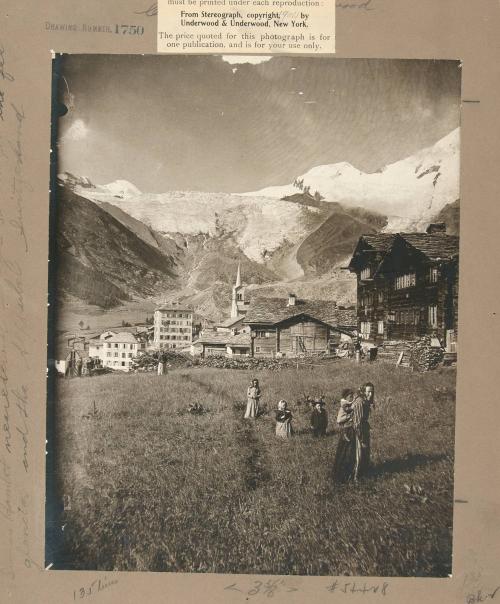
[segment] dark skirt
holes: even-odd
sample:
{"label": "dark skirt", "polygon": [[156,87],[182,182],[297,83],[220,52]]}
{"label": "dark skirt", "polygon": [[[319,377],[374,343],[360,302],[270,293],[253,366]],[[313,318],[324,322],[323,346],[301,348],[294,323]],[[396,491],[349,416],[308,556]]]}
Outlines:
{"label": "dark skirt", "polygon": [[354,479],[356,464],[356,436],[353,428],[349,427],[340,430],[338,442],[334,460],[332,478],[334,483],[345,483]]}

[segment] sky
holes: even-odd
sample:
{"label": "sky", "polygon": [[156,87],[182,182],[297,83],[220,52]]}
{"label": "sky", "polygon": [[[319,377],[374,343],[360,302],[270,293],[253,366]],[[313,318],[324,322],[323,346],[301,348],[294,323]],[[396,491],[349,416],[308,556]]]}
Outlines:
{"label": "sky", "polygon": [[314,57],[263,57],[250,60],[228,56],[164,55],[64,55],[56,67],[59,74],[59,97],[69,109],[58,125],[58,170],[89,177],[95,184],[104,184],[119,179],[129,180],[144,192],[159,193],[171,190],[189,190],[236,193],[257,190],[266,186],[287,184],[314,166],[345,161],[366,172],[373,172],[433,144],[460,125],[460,67],[457,61],[353,59]]}

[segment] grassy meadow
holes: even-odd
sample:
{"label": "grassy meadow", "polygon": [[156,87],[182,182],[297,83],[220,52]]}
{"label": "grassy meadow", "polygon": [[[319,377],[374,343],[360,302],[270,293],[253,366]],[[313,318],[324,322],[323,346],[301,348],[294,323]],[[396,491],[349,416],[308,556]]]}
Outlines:
{"label": "grassy meadow", "polygon": [[[451,572],[455,390],[455,369],[442,369],[421,375],[380,363],[356,365],[347,360],[275,372],[258,371],[266,412],[256,421],[243,419],[246,387],[252,376],[247,371],[201,368],[179,369],[162,376],[147,374],[114,375],[57,381],[55,452],[57,502],[67,501],[60,520],[65,527],[54,567],[80,569],[319,575],[444,576]],[[371,417],[373,475],[357,485],[332,486],[330,473],[338,437],[334,427],[341,388],[357,386],[367,380],[375,382],[376,408]],[[326,395],[330,432],[324,439],[313,439],[308,431],[309,410],[296,402],[303,394]],[[273,409],[280,398],[286,398],[294,415],[295,438],[285,441],[276,440]],[[200,402],[210,411],[197,417],[186,412],[189,403]],[[94,400],[98,414],[92,414]]]}

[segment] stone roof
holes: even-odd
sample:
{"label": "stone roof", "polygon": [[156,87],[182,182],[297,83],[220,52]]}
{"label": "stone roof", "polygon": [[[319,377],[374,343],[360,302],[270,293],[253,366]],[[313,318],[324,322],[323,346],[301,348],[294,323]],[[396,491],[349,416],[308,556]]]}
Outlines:
{"label": "stone roof", "polygon": [[343,327],[355,327],[357,323],[356,318],[356,311],[353,309],[339,309],[335,302],[322,300],[305,300],[297,299],[295,305],[289,306],[288,299],[282,298],[254,298],[251,303],[250,307],[244,320],[244,323],[266,324],[276,324],[288,319],[302,315],[306,315],[323,322],[334,327],[338,326]]}
{"label": "stone roof", "polygon": [[433,261],[440,260],[450,260],[458,255],[459,251],[459,236],[449,235],[445,233],[435,233],[431,234],[425,233],[403,233],[399,236],[410,245],[424,254],[428,258]]}
{"label": "stone roof", "polygon": [[246,346],[250,347],[251,343],[251,338],[249,333],[242,333],[234,335],[229,333],[215,332],[208,332],[210,333],[201,334],[197,340],[192,344],[214,344],[234,346]]}
{"label": "stone roof", "polygon": [[361,237],[373,250],[383,252],[387,252],[390,248],[395,238],[395,234],[383,233],[379,233],[377,234],[370,234],[362,235]]}

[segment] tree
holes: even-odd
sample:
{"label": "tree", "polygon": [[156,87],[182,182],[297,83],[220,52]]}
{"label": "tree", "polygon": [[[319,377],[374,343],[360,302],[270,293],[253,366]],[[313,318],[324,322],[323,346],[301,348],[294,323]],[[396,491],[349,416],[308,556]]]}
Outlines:
{"label": "tree", "polygon": [[319,191],[316,190],[314,194],[314,199],[319,202],[325,199],[324,196],[321,195]]}

